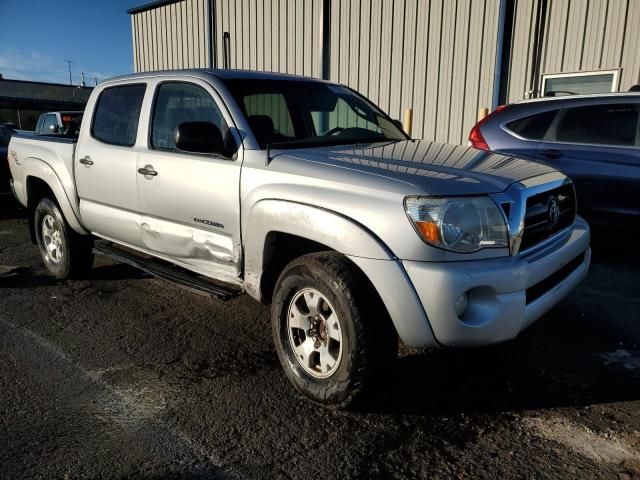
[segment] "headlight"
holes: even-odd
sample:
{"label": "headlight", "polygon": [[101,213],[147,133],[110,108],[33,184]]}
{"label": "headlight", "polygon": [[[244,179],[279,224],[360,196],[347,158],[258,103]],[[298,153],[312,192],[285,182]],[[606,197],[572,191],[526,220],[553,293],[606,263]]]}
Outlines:
{"label": "headlight", "polygon": [[405,198],[405,209],[417,232],[424,241],[431,245],[458,253],[470,253],[486,248],[508,248],[508,233],[503,213],[493,200],[485,195],[477,197],[455,197],[447,198],[409,197]]}

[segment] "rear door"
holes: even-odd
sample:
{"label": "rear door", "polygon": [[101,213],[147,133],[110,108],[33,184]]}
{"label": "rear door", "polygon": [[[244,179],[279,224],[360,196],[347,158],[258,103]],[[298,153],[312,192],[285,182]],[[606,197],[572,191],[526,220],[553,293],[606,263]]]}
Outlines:
{"label": "rear door", "polygon": [[566,108],[561,111],[543,142],[539,144],[536,154],[539,159],[567,173],[573,180],[576,186],[579,209],[596,220],[603,214],[640,215],[640,150],[638,146],[639,110],[639,103],[618,103],[596,104]]}
{"label": "rear door", "polygon": [[146,83],[120,85],[104,88],[100,93],[94,105],[88,104],[87,112],[93,111],[93,117],[82,123],[80,137],[76,148],[75,173],[81,216],[86,227],[95,234],[136,246],[140,244],[140,218],[137,185],[136,163],[140,148],[137,144],[139,118],[146,89]]}
{"label": "rear door", "polygon": [[[187,268],[202,274],[223,279],[236,278],[240,273],[240,208],[239,193],[241,160],[238,139],[234,139],[229,127],[232,123],[231,118],[215,90],[206,82],[194,78],[188,82],[168,79],[156,82],[153,103],[148,123],[147,149],[139,155],[137,165],[137,185],[142,216],[141,237],[144,248]],[[175,143],[176,128],[183,122],[205,121],[213,123],[219,128],[229,148],[226,155],[186,153],[178,150]],[[144,172],[154,172],[150,176]]]}

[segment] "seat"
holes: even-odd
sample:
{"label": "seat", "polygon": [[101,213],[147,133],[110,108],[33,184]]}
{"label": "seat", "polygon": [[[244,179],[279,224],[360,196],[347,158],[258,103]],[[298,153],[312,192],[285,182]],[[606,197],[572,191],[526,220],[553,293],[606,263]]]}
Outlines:
{"label": "seat", "polygon": [[273,141],[275,134],[275,129],[273,120],[268,115],[250,115],[248,118],[248,122],[259,144],[264,145],[271,143]]}

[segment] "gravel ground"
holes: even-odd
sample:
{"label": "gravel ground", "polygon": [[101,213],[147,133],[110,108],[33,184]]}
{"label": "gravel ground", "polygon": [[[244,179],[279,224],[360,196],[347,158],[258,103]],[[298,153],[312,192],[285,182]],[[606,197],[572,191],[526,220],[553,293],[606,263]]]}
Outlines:
{"label": "gravel ground", "polygon": [[0,478],[421,478],[640,478],[640,253],[604,235],[595,242],[593,267],[585,283],[512,344],[482,350],[426,352],[403,350],[388,384],[387,400],[367,410],[344,412],[321,410],[298,397],[281,372],[270,335],[268,310],[245,295],[223,303],[197,296],[105,259],[98,259],[88,280],[56,282],[45,273],[35,247],[29,242],[26,219],[5,205],[0,224],[0,265],[21,267],[16,275],[0,279]]}

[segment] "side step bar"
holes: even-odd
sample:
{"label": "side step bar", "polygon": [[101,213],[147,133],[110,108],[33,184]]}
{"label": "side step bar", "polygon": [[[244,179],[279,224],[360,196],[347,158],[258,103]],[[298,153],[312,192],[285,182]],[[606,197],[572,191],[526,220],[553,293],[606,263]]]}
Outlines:
{"label": "side step bar", "polygon": [[139,269],[151,275],[155,276],[194,293],[224,300],[240,295],[243,291],[211,282],[205,277],[188,271],[182,268],[152,257],[144,257],[110,244],[100,242],[95,245],[93,249],[94,253],[100,255],[107,256],[119,262],[124,263]]}

